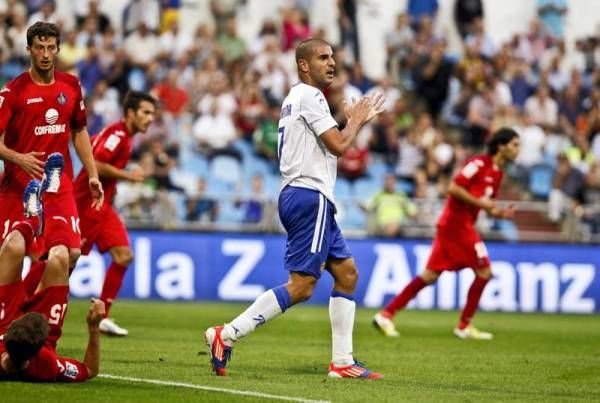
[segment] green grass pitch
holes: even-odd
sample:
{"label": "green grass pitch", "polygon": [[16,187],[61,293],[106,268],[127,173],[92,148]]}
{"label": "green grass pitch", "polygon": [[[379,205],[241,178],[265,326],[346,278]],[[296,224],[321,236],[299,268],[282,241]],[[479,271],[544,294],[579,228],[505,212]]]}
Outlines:
{"label": "green grass pitch", "polygon": [[[474,321],[480,328],[494,332],[496,338],[491,342],[458,340],[451,334],[458,312],[433,312],[411,311],[401,312],[395,320],[403,336],[396,339],[383,338],[370,324],[374,310],[358,309],[354,335],[355,357],[366,362],[369,367],[386,375],[381,381],[327,379],[326,372],[330,356],[330,331],[327,306],[296,306],[237,344],[229,368],[229,376],[221,379],[211,375],[202,333],[206,327],[229,320],[247,305],[218,303],[178,303],[118,301],[112,312],[118,323],[131,330],[127,338],[102,338],[102,374],[198,385],[205,389],[99,377],[83,384],[37,384],[14,382],[0,382],[0,402],[7,402],[234,402],[268,401],[266,396],[233,395],[220,389],[259,393],[291,398],[340,402],[457,401],[600,401],[600,316],[479,313]],[[87,337],[84,323],[87,301],[72,300],[58,352],[82,359]]]}

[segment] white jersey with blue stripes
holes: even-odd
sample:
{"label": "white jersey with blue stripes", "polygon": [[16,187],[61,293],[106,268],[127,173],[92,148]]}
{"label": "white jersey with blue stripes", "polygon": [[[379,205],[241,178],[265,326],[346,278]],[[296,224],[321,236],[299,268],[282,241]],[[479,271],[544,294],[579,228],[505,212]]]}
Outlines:
{"label": "white jersey with blue stripes", "polygon": [[337,157],[331,153],[320,139],[320,135],[337,124],[331,115],[328,104],[322,92],[317,88],[303,83],[299,83],[292,87],[289,93],[283,102],[279,123],[278,151],[279,159],[279,164],[282,180],[282,188],[288,185],[314,189],[320,192],[334,204],[333,191],[337,175]]}

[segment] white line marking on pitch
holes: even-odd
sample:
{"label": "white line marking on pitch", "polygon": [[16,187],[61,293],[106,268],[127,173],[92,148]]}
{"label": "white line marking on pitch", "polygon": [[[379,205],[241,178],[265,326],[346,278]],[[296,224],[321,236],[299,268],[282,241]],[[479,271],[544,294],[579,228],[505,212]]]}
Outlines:
{"label": "white line marking on pitch", "polygon": [[223,388],[187,383],[176,382],[130,377],[120,376],[108,374],[100,374],[97,376],[103,378],[150,384],[178,387],[224,393],[269,399],[298,402],[309,403],[331,403],[327,400],[313,400],[287,396],[275,395],[251,391],[239,390]]}

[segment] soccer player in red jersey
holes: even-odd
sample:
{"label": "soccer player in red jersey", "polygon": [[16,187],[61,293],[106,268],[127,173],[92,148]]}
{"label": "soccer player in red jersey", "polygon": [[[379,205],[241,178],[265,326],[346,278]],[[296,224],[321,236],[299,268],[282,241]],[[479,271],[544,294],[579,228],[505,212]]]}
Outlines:
{"label": "soccer player in red jersey", "polygon": [[100,298],[106,305],[106,316],[100,325],[101,331],[109,335],[126,336],[129,331],[120,327],[108,316],[110,308],[121,287],[124,276],[133,256],[125,226],[112,206],[118,180],[141,182],[147,177],[142,169],[128,171],[124,170],[131,156],[133,136],[139,132],[145,133],[154,119],[156,104],[155,98],[148,94],[136,91],[129,91],[123,101],[123,119],[108,126],[92,139],[93,154],[107,201],[99,211],[91,207],[92,199],[87,187],[88,179],[87,173],[82,171],[75,180],[74,186],[77,206],[81,218],[82,244],[82,254],[87,255],[95,244],[101,253],[109,251],[112,261],[107,270]]}
{"label": "soccer player in red jersey", "polygon": [[480,331],[470,324],[484,289],[492,276],[491,265],[486,248],[475,228],[475,222],[481,208],[495,218],[512,219],[515,207],[511,205],[504,209],[497,207],[494,201],[499,189],[506,163],[515,159],[519,151],[520,141],[517,133],[511,129],[504,128],[497,131],[488,142],[486,155],[478,155],[470,158],[454,178],[448,189],[449,196],[437,226],[437,231],[430,256],[424,271],[413,279],[389,304],[374,317],[373,324],[387,336],[399,336],[392,321],[396,312],[406,306],[409,301],[417,295],[420,290],[436,281],[444,270],[455,271],[468,267],[475,271],[475,279],[469,290],[466,304],[463,309],[458,324],[453,331],[456,336],[463,339],[468,338],[486,340],[492,339],[493,334]]}
{"label": "soccer player in red jersey", "polygon": [[[46,221],[39,254],[47,257],[47,267],[56,266],[66,271],[74,265],[80,253],[79,221],[72,189],[73,170],[69,152],[69,144],[71,137],[76,151],[89,175],[89,190],[93,197],[94,206],[99,208],[103,201],[103,191],[92,156],[91,146],[86,127],[85,108],[78,79],[72,75],[55,70],[55,63],[60,44],[60,34],[56,24],[38,22],[27,29],[27,44],[31,65],[29,69],[8,83],[0,91],[0,157],[5,163],[5,171],[0,183],[0,224],[3,230],[0,242],[4,239],[14,224],[22,219],[21,198],[25,187],[31,178],[41,178],[46,156],[57,151],[64,156],[64,171],[61,177],[57,175],[58,169],[51,169],[49,187],[45,201],[48,205],[46,209]],[[56,191],[60,185],[61,192]]]}
{"label": "soccer player in red jersey", "polygon": [[43,181],[31,180],[24,191],[23,200],[25,215],[8,234],[0,250],[0,330],[0,379],[8,379],[69,382],[83,381],[97,375],[100,361],[99,324],[104,314],[104,303],[99,300],[92,300],[87,319],[89,336],[87,348],[83,362],[57,355],[56,346],[61,330],[67,308],[68,284],[68,273],[58,266],[51,266],[43,272],[39,291],[28,301],[21,277],[23,259],[35,236],[41,234],[42,220],[42,204],[40,199],[43,189],[47,189],[47,176]]}

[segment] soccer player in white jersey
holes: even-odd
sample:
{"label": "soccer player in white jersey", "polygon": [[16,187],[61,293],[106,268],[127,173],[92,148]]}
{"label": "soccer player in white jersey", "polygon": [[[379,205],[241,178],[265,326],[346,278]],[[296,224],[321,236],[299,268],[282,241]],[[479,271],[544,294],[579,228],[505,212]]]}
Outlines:
{"label": "soccer player in white jersey", "polygon": [[288,282],[267,291],[258,297],[252,305],[229,323],[206,329],[205,338],[211,354],[211,365],[217,375],[226,375],[225,368],[235,342],[296,304],[310,298],[323,270],[327,270],[335,281],[328,306],[332,329],[332,361],[327,375],[336,378],[381,378],[384,376],[371,371],[353,357],[352,336],[355,312],[354,292],[358,277],[357,268],[334,217],[336,210],[333,192],[337,170],[337,160],[351,145],[362,126],[381,112],[384,99],[382,95],[362,98],[345,107],[347,124],[341,132],[331,114],[322,90],[333,82],[335,65],[332,47],[321,39],[307,39],[297,46],[295,55],[300,83],[292,87],[282,106],[279,124],[278,150],[282,180],[282,190],[279,197],[279,213],[281,221],[288,234],[284,265],[289,272]]}

